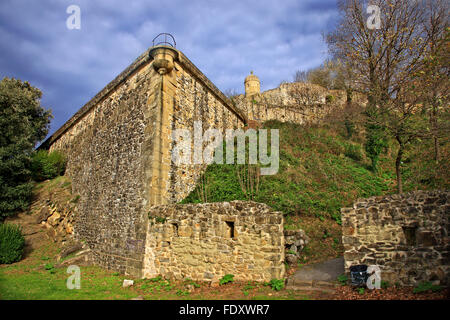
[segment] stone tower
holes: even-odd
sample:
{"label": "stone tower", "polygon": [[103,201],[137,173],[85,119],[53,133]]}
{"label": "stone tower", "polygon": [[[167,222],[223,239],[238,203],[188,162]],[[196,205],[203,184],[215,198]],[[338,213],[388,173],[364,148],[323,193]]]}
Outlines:
{"label": "stone tower", "polygon": [[253,76],[253,71],[251,71],[251,74],[245,78],[244,84],[245,86],[245,95],[246,97],[261,93],[260,92],[260,81],[258,77],[254,75]]}

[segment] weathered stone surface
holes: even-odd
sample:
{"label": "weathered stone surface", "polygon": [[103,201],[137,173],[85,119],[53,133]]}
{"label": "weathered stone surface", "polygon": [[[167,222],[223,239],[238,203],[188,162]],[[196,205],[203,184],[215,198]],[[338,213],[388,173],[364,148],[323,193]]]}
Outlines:
{"label": "weathered stone surface", "polygon": [[359,264],[376,265],[380,266],[382,279],[391,282],[398,282],[404,285],[415,285],[423,281],[430,281],[436,284],[449,285],[449,279],[448,274],[450,270],[449,260],[440,258],[449,255],[449,240],[448,233],[449,227],[448,200],[450,192],[446,191],[418,191],[399,195],[394,195],[383,197],[374,197],[367,199],[360,199],[350,208],[341,209],[343,225],[343,236],[345,265],[347,273],[350,266]]}
{"label": "weathered stone surface", "polygon": [[46,221],[48,217],[52,214],[47,206],[44,206],[36,216],[36,220],[35,220],[37,224],[39,224],[44,221]]}
{"label": "weathered stone surface", "polygon": [[73,240],[69,240],[64,244],[58,257],[58,260],[62,259],[71,254],[81,250],[83,247],[83,245],[77,241]]}

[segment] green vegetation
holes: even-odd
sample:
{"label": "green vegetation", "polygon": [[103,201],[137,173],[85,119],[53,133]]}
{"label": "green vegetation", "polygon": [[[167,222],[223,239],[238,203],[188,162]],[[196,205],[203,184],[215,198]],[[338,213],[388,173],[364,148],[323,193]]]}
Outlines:
{"label": "green vegetation", "polygon": [[343,274],[339,276],[338,277],[337,279],[342,286],[343,286],[347,285],[348,281],[348,278],[346,274]]}
{"label": "green vegetation", "polygon": [[4,223],[0,223],[0,264],[8,264],[13,263],[19,261],[22,257],[25,240],[22,234],[20,226],[14,224]]}
{"label": "green vegetation", "polygon": [[[311,214],[317,216],[328,216],[340,222],[340,208],[351,204],[356,198],[382,194],[388,192],[392,181],[386,178],[393,173],[377,175],[370,171],[366,163],[362,160],[361,143],[349,141],[334,130],[325,126],[308,128],[300,125],[275,121],[265,122],[265,128],[280,129],[280,166],[279,171],[276,175],[268,176],[261,176],[261,181],[258,192],[253,200],[267,204],[276,210],[281,211],[288,215],[295,214]],[[212,164],[207,169],[206,173],[209,193],[208,198],[209,202],[215,202],[247,199],[240,186],[236,172],[237,165],[228,165]],[[196,189],[181,203],[197,203],[202,202]],[[355,158],[362,161],[354,161]]]}
{"label": "green vegetation", "polygon": [[47,270],[50,274],[54,274],[56,272],[53,264],[52,263],[48,263],[44,265],[45,270]]}
{"label": "green vegetation", "polygon": [[283,279],[272,279],[266,284],[268,285],[273,289],[271,290],[279,291],[283,289],[284,288],[285,280]]}
{"label": "green vegetation", "polygon": [[43,109],[40,104],[42,94],[40,90],[31,86],[28,82],[24,82],[14,79],[4,78],[0,83],[0,128],[1,132],[0,145],[0,221],[20,210],[26,209],[30,203],[33,185],[31,179],[31,154],[36,143],[44,139],[47,133],[51,116],[51,112]]}
{"label": "green vegetation", "polygon": [[228,274],[224,275],[219,281],[219,284],[222,285],[229,283],[232,283],[234,280],[234,275],[230,274]]}
{"label": "green vegetation", "polygon": [[430,282],[422,282],[413,289],[413,292],[416,293],[421,293],[429,291],[436,292],[442,290],[442,287],[438,285],[434,285]]}
{"label": "green vegetation", "polygon": [[43,181],[48,179],[52,179],[60,175],[64,174],[66,162],[65,158],[63,154],[57,151],[49,152],[46,150],[39,150],[32,155],[32,160],[31,164],[32,176],[35,181]]}
{"label": "green vegetation", "polygon": [[380,286],[382,289],[386,289],[391,286],[389,282],[387,281],[381,280]]}
{"label": "green vegetation", "polygon": [[184,281],[185,284],[187,285],[191,285],[195,288],[199,288],[202,286],[193,280],[189,278],[186,278]]}

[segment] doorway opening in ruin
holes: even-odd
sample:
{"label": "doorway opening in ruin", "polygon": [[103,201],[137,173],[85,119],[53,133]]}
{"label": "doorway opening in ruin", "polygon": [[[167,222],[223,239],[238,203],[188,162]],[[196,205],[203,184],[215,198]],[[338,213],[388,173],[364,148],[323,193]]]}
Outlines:
{"label": "doorway opening in ruin", "polygon": [[225,221],[227,229],[226,232],[227,237],[230,238],[234,238],[235,233],[234,228],[234,222],[230,221]]}
{"label": "doorway opening in ruin", "polygon": [[177,237],[178,237],[178,224],[176,223],[172,223],[173,231],[173,235]]}

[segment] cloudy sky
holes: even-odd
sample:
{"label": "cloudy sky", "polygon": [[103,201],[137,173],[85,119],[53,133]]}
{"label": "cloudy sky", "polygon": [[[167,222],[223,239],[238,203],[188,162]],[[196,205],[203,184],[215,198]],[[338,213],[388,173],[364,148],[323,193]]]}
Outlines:
{"label": "cloudy sky", "polygon": [[[321,33],[331,29],[337,20],[336,0],[280,0],[276,1],[194,0],[175,1],[169,0],[83,0],[0,0],[0,77],[13,77],[28,81],[43,91],[42,105],[53,110],[53,118],[50,134],[56,130],[97,93],[148,48],[152,45],[152,40],[158,33],[168,32],[174,35],[179,49],[222,91],[231,90],[243,93],[243,79],[252,70],[261,78],[262,91],[277,87],[282,80],[291,81],[296,70],[319,66],[328,54]],[[70,30],[65,26],[69,14],[65,12],[70,5],[78,5],[81,10],[81,30]]]}

